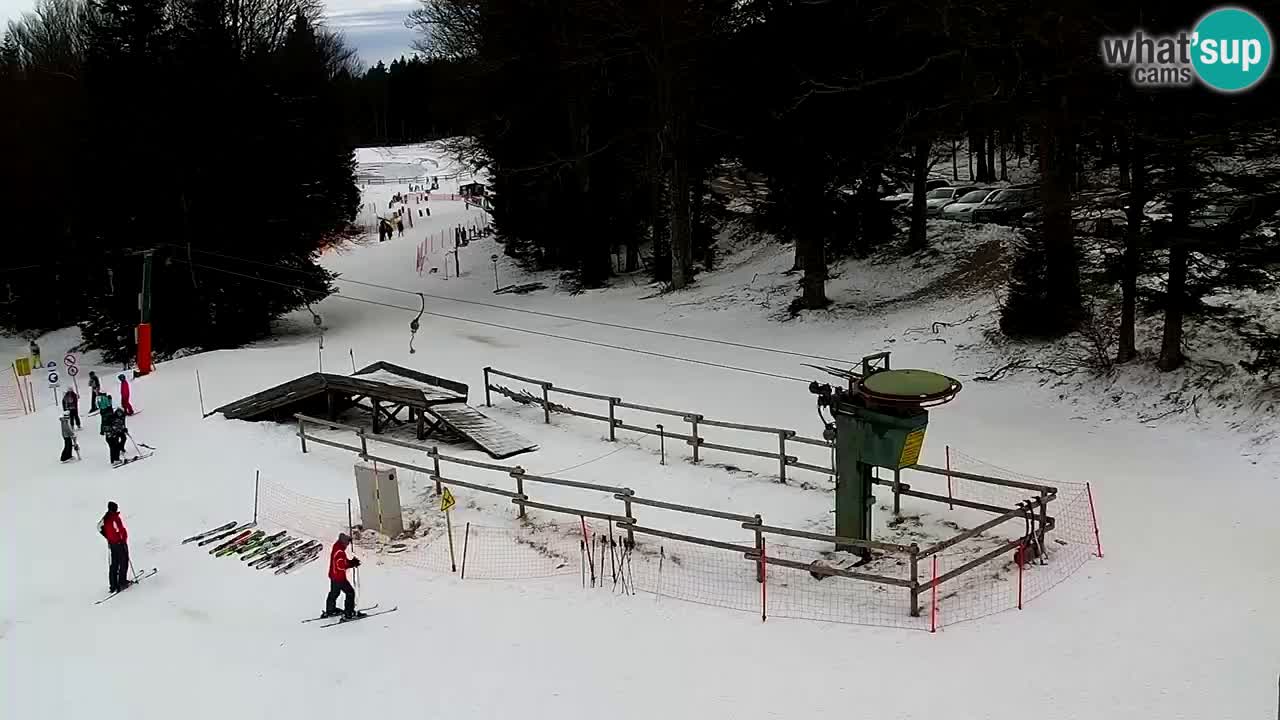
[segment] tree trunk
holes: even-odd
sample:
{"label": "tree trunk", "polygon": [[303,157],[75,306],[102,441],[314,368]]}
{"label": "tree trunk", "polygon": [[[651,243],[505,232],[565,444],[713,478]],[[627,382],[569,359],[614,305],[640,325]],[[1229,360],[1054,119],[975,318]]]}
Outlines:
{"label": "tree trunk", "polygon": [[672,143],[673,155],[671,161],[670,190],[671,210],[671,289],[678,290],[687,287],[693,280],[692,234],[690,204],[690,187],[687,161],[682,140],[676,140]]}
{"label": "tree trunk", "polygon": [[995,169],[996,160],[995,143],[995,130],[988,131],[986,139],[986,153],[987,159],[986,163],[987,173],[987,180],[993,182],[996,176]]}
{"label": "tree trunk", "polygon": [[968,151],[967,155],[968,171],[968,180],[971,182],[975,181],[974,170],[974,138],[972,132],[970,132],[968,138]]}
{"label": "tree trunk", "polygon": [[951,150],[953,170],[953,182],[958,182],[958,169],[957,156],[958,142],[953,138],[951,141]]}
{"label": "tree trunk", "polygon": [[1136,132],[1131,143],[1126,143],[1123,135],[1120,139],[1121,157],[1119,161],[1124,168],[1132,167],[1132,181],[1129,204],[1127,212],[1122,264],[1121,290],[1122,294],[1121,313],[1118,336],[1117,363],[1129,362],[1137,355],[1135,335],[1137,294],[1137,284],[1141,235],[1144,216],[1143,209],[1146,201],[1145,192],[1145,169],[1140,140]]}
{"label": "tree trunk", "polygon": [[999,152],[1000,172],[1000,180],[1004,181],[1008,181],[1007,164],[1006,159],[1007,131],[1000,132]]}
{"label": "tree trunk", "polygon": [[986,182],[989,176],[989,172],[987,166],[987,155],[985,145],[985,133],[978,130],[971,131],[971,156],[976,155],[977,161],[976,170],[977,174],[976,179],[979,182]]}
{"label": "tree trunk", "polygon": [[1044,318],[1047,330],[1053,335],[1061,335],[1075,329],[1081,316],[1082,303],[1078,252],[1074,242],[1071,220],[1071,205],[1068,187],[1070,168],[1065,166],[1063,149],[1066,132],[1058,125],[1055,113],[1047,112],[1041,130],[1040,147],[1043,214],[1042,230],[1046,256],[1046,305]]}
{"label": "tree trunk", "polygon": [[634,272],[639,269],[640,253],[639,240],[626,243],[625,262],[625,272],[629,273]]}
{"label": "tree trunk", "polygon": [[1116,137],[1117,153],[1118,185],[1122,189],[1130,189],[1132,183],[1131,174],[1139,171],[1135,166],[1131,168],[1130,145],[1127,134],[1121,133]]}
{"label": "tree trunk", "polygon": [[912,250],[924,249],[927,245],[926,208],[926,191],[929,155],[932,144],[928,138],[921,138],[916,144],[913,160],[913,189],[911,221],[908,246]]}
{"label": "tree trunk", "polygon": [[1164,322],[1160,356],[1157,365],[1162,371],[1171,371],[1181,366],[1185,359],[1182,352],[1183,322],[1188,254],[1187,239],[1191,207],[1190,173],[1188,151],[1185,145],[1180,144],[1174,148],[1172,207],[1168,273],[1166,285]]}
{"label": "tree trunk", "polygon": [[[805,220],[802,224],[801,230],[797,238],[798,254],[802,254],[803,267],[801,305],[804,309],[820,309],[827,306],[830,302],[825,294],[825,282],[827,278],[827,269],[825,255],[825,243],[820,225],[810,220]],[[803,245],[803,250],[798,249]]]}

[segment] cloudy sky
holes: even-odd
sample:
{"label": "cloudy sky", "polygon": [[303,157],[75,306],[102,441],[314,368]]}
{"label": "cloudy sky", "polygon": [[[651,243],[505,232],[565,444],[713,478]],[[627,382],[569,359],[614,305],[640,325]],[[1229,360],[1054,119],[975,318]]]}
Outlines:
{"label": "cloudy sky", "polygon": [[[342,31],[351,45],[356,48],[365,64],[371,66],[380,60],[389,62],[399,56],[411,54],[412,32],[404,26],[404,21],[409,12],[418,5],[411,0],[328,0],[326,16],[329,26]],[[0,0],[0,26],[20,17],[22,13],[31,11],[35,0]]]}

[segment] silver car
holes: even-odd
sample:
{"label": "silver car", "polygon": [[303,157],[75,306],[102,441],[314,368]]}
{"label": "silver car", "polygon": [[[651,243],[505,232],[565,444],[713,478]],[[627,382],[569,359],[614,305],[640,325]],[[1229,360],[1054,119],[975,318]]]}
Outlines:
{"label": "silver car", "polygon": [[959,197],[956,201],[944,206],[941,213],[943,219],[962,221],[972,221],[972,211],[993,195],[999,192],[999,189],[977,189]]}
{"label": "silver car", "polygon": [[944,187],[931,190],[926,193],[926,215],[933,217],[941,216],[943,207],[954,202],[959,198],[977,189],[972,186],[961,186],[957,187]]}

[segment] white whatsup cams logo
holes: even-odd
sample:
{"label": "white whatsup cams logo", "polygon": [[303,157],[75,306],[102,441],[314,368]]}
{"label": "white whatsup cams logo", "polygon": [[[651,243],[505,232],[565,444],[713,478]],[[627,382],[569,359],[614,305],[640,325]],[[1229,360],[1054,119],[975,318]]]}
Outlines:
{"label": "white whatsup cams logo", "polygon": [[1203,16],[1190,31],[1182,31],[1169,35],[1151,35],[1139,30],[1130,35],[1103,37],[1101,43],[1102,59],[1107,66],[1130,69],[1133,82],[1141,86],[1191,86],[1197,79],[1211,89],[1222,92],[1239,92],[1253,87],[1264,77],[1271,63],[1272,39],[1266,24],[1254,13],[1238,7],[1220,7]]}

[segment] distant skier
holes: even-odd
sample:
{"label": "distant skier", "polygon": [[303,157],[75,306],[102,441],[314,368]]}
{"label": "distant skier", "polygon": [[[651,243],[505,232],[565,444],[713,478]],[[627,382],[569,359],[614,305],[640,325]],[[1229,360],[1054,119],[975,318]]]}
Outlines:
{"label": "distant skier", "polygon": [[75,440],[74,439],[75,435],[70,418],[67,414],[63,414],[60,418],[61,433],[64,444],[63,450],[59,461],[64,463],[68,461],[72,458]]}
{"label": "distant skier", "polygon": [[130,402],[131,390],[125,375],[122,373],[116,377],[120,382],[121,405],[119,409],[122,409],[126,415],[131,415],[136,414]]}
{"label": "distant skier", "polygon": [[404,221],[398,217],[396,221],[396,226],[397,232],[399,237],[403,237],[404,233]]}
{"label": "distant skier", "polygon": [[77,428],[82,427],[78,411],[78,396],[72,388],[68,388],[62,399],[62,408],[69,417],[71,423]]}
{"label": "distant skier", "polygon": [[358,558],[347,558],[346,549],[352,540],[346,533],[340,533],[337,540],[331,548],[329,570],[330,590],[327,596],[325,609],[321,617],[331,617],[339,614],[335,604],[340,593],[345,594],[343,618],[352,619],[363,615],[355,610],[355,592],[351,584],[347,579],[346,573],[349,568],[357,568],[361,564]]}
{"label": "distant skier", "polygon": [[29,349],[31,358],[32,368],[33,370],[41,367],[41,360],[40,358],[41,354],[39,346],[34,339],[29,342]]}
{"label": "distant skier", "polygon": [[91,390],[91,394],[90,415],[98,409],[98,397],[101,393],[101,381],[94,371],[89,371],[88,383]]}
{"label": "distant skier", "polygon": [[119,407],[114,410],[104,410],[103,414],[106,422],[105,435],[107,443],[109,447],[111,463],[116,466],[121,463],[128,431],[126,424],[126,412]]}
{"label": "distant skier", "polygon": [[127,543],[128,533],[120,517],[117,504],[113,501],[107,503],[107,510],[98,526],[99,531],[107,540],[110,551],[109,582],[110,592],[115,593],[123,590],[131,584],[127,576],[127,572],[129,565],[129,553]]}

